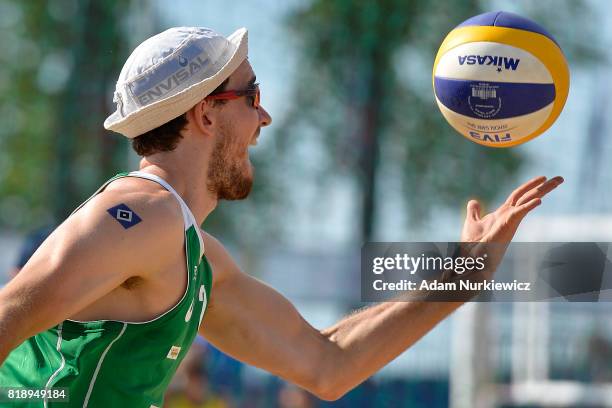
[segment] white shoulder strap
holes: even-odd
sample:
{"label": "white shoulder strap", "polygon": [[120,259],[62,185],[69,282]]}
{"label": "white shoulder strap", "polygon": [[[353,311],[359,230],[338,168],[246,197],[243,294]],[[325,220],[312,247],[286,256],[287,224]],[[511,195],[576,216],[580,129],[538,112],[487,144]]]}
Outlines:
{"label": "white shoulder strap", "polygon": [[180,195],[176,192],[172,186],[160,177],[156,175],[140,171],[134,171],[127,174],[127,176],[147,179],[156,182],[173,194],[180,204],[185,223],[186,229],[190,226],[193,225],[196,231],[200,244],[201,252],[200,257],[204,254],[204,244],[199,225],[190,209]]}

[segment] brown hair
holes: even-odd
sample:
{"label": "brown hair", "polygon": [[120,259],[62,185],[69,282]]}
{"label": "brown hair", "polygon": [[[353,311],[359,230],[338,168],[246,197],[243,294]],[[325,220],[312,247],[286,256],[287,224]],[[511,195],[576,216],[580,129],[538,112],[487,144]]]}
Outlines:
{"label": "brown hair", "polygon": [[[158,127],[138,136],[132,140],[132,147],[139,156],[147,156],[155,153],[174,150],[182,137],[181,133],[188,121],[186,113],[184,113],[179,116]],[[212,95],[224,91],[229,79],[229,77],[219,85],[211,94]],[[214,100],[214,106],[222,104],[226,102],[225,100]]]}

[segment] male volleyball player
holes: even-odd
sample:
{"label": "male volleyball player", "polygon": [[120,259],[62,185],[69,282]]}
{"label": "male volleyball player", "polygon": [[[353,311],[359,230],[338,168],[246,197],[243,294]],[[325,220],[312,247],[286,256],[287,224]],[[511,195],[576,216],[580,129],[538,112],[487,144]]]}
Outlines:
{"label": "male volleyball player", "polygon": [[[46,399],[45,406],[114,407],[160,407],[167,384],[198,332],[226,353],[301,386],[323,399],[334,400],[356,386],[405,350],[458,307],[458,303],[411,302],[383,303],[360,311],[321,331],[310,326],[283,296],[241,270],[218,240],[198,228],[220,201],[242,199],[248,196],[254,178],[248,150],[272,119],[260,104],[258,84],[247,58],[247,34],[244,28],[225,38],[205,28],[172,28],[145,41],[132,52],[120,74],[115,94],[116,110],[105,122],[105,127],[129,137],[142,158],[138,172],[119,174],[104,185],[53,232],[19,274],[0,293],[0,387],[67,388],[70,397],[68,404]],[[563,181],[538,177],[517,188],[499,209],[481,219],[478,203],[471,200],[462,235],[463,241],[510,242],[522,218],[541,203],[541,198]]]}

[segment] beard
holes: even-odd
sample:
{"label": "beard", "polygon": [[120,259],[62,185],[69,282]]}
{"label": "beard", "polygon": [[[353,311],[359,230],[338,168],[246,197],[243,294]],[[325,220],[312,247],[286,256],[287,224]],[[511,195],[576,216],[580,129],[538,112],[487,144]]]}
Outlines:
{"label": "beard", "polygon": [[240,200],[246,198],[249,194],[252,188],[253,182],[253,169],[249,161],[241,158],[233,152],[234,148],[231,144],[231,134],[226,127],[223,127],[211,154],[211,159],[208,170],[208,178],[207,187],[209,191],[216,195],[218,200]]}

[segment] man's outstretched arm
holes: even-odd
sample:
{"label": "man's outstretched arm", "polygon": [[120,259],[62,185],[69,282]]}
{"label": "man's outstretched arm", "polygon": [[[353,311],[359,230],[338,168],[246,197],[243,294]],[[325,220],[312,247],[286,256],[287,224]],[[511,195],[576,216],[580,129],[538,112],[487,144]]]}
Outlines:
{"label": "man's outstretched arm", "polygon": [[[227,280],[214,287],[209,308],[202,323],[200,332],[214,345],[224,352],[244,362],[266,370],[304,388],[322,399],[335,400],[370,376],[414,343],[456,308],[459,304],[443,303],[409,302],[383,303],[354,313],[330,328],[320,331],[309,325],[287,299],[265,284],[235,269]],[[213,264],[213,273],[218,272],[218,267]],[[212,249],[209,243],[207,252]]]}
{"label": "man's outstretched arm", "polygon": [[[416,342],[458,307],[460,303],[410,302],[392,302],[379,304],[352,314],[331,327],[319,331],[306,322],[288,300],[268,286],[241,272],[224,248],[214,238],[206,236],[207,255],[213,267],[213,274],[217,274],[210,304],[200,331],[209,341],[223,351],[242,361],[264,369],[304,388],[323,399],[332,400],[337,399],[373,374]],[[544,178],[536,178],[518,188],[498,210],[481,218],[478,205],[472,200],[468,205],[468,213],[462,239],[471,241],[504,242],[511,240],[520,222],[527,213],[539,205],[542,197],[562,182],[559,177],[546,182]]]}

